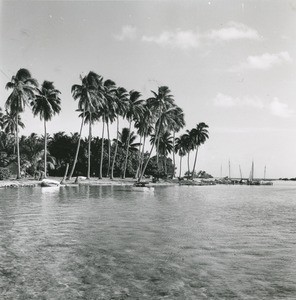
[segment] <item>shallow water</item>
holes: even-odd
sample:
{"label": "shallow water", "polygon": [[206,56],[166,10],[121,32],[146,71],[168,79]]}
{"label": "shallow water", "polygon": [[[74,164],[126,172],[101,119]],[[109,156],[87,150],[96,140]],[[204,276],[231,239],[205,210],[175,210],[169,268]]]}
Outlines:
{"label": "shallow water", "polygon": [[124,187],[112,187],[89,186],[54,188],[42,188],[0,189],[0,299],[296,299],[296,185],[292,184],[271,186],[213,186],[197,187],[191,186],[157,187],[153,193],[134,192]]}

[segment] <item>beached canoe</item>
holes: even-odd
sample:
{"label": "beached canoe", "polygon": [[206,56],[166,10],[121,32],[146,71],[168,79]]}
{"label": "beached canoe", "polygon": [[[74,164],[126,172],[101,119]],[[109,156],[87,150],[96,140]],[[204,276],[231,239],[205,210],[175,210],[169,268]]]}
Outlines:
{"label": "beached canoe", "polygon": [[47,179],[43,179],[41,183],[41,187],[56,187],[60,186],[60,183],[58,181],[54,180]]}

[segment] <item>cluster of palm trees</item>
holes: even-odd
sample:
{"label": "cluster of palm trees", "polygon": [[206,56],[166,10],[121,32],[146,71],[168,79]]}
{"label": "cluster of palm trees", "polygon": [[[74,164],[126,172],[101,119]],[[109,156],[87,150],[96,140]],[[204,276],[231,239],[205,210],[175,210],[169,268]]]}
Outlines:
{"label": "cluster of palm trees", "polygon": [[[153,95],[144,101],[140,92],[133,90],[128,92],[125,88],[116,86],[115,82],[109,79],[106,80],[101,76],[92,71],[85,76],[80,76],[81,83],[73,85],[71,90],[73,98],[78,101],[78,111],[81,122],[74,159],[67,178],[71,178],[74,174],[80,149],[82,130],[84,125],[88,124],[87,179],[91,177],[91,145],[93,138],[92,128],[94,123],[101,122],[101,146],[99,166],[99,178],[103,178],[104,137],[106,128],[107,133],[108,165],[105,174],[113,180],[114,174],[114,168],[118,152],[120,128],[120,120],[126,119],[128,124],[124,162],[122,168],[122,177],[126,178],[126,173],[132,135],[132,126],[136,129],[141,141],[136,146],[138,150],[138,164],[135,176],[141,182],[154,150],[156,154],[156,161],[158,168],[161,161],[166,161],[167,156],[171,153],[173,154],[173,165],[175,170],[175,153],[179,154],[181,158],[187,153],[189,162],[189,155],[192,150],[196,151],[192,175],[194,174],[199,146],[203,144],[208,137],[208,126],[204,123],[199,123],[196,127],[177,138],[175,136],[185,125],[183,110],[176,104],[169,88],[165,86],[158,87],[157,92],[151,91]],[[21,68],[6,86],[7,89],[13,89],[5,104],[6,114],[1,117],[2,130],[7,130],[14,133],[18,168],[17,178],[21,178],[20,169],[19,127],[23,127],[20,117],[26,106],[30,106],[34,115],[40,117],[44,124],[44,172],[46,177],[48,161],[46,124],[55,115],[60,113],[61,109],[60,91],[55,88],[53,82],[44,81],[39,90],[37,80],[33,78],[28,70]],[[110,132],[110,126],[116,122],[117,136],[114,140],[115,146],[111,147]],[[149,151],[146,150],[146,140],[150,138],[151,147]]]}

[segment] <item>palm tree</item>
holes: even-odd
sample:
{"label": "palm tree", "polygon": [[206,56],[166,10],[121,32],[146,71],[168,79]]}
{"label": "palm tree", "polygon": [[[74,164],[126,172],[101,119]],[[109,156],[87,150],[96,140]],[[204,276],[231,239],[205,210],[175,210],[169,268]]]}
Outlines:
{"label": "palm tree", "polygon": [[78,110],[83,112],[82,115],[82,119],[79,133],[79,137],[78,141],[74,160],[72,168],[68,177],[70,180],[74,172],[77,161],[80,146],[82,130],[84,122],[85,114],[86,111],[96,111],[99,105],[98,100],[98,96],[100,96],[98,86],[102,85],[102,77],[97,74],[91,71],[90,71],[87,76],[80,76],[82,83],[81,85],[76,84],[72,86],[71,90],[74,100],[78,100]]}
{"label": "palm tree", "polygon": [[205,143],[205,141],[209,138],[208,131],[208,125],[203,122],[199,123],[198,123],[195,128],[192,129],[189,134],[191,138],[193,144],[193,148],[197,149],[196,150],[196,151],[193,168],[192,173],[192,178],[193,180],[195,170],[198,152],[199,146]]}
{"label": "palm tree", "polygon": [[47,173],[47,133],[46,122],[50,121],[54,115],[59,114],[61,110],[61,100],[59,97],[60,91],[55,88],[53,83],[45,80],[42,85],[40,90],[39,88],[35,99],[31,103],[34,116],[39,115],[40,119],[44,121],[44,175],[46,179]]}
{"label": "palm tree", "polygon": [[16,135],[17,157],[17,179],[21,179],[20,166],[20,151],[19,147],[18,126],[19,114],[23,112],[25,108],[25,106],[29,104],[31,100],[34,100],[35,96],[34,92],[38,85],[37,81],[31,77],[30,72],[26,69],[19,69],[15,76],[12,77],[11,81],[6,84],[6,89],[12,89],[12,92],[9,96],[5,104],[7,110],[15,116],[16,122]]}
{"label": "palm tree", "polygon": [[[140,119],[142,115],[143,111],[143,105],[144,101],[140,99],[141,95],[139,92],[132,90],[129,94],[129,104],[126,116],[129,122],[129,133],[131,133],[131,125],[133,120],[135,121]],[[122,178],[125,179],[127,164],[129,152],[130,134],[127,141],[126,155],[123,170],[123,174]]]}
{"label": "palm tree", "polygon": [[137,128],[137,132],[140,136],[140,142],[143,138],[142,149],[139,153],[139,162],[136,174],[136,176],[134,177],[138,178],[142,170],[142,168],[144,157],[144,153],[146,140],[147,136],[151,135],[153,131],[153,123],[152,125],[153,120],[153,116],[151,111],[149,108],[147,102],[143,107],[143,113],[140,119],[135,122],[135,128]]}
{"label": "palm tree", "polygon": [[[174,116],[173,123],[171,124],[171,128],[173,132],[173,148],[175,148],[175,133],[177,132],[185,126],[184,113],[182,109],[180,107],[176,106],[175,107],[174,112],[173,110]],[[175,161],[175,151],[173,151],[173,177],[175,177],[175,168],[176,170]]]}
{"label": "palm tree", "polygon": [[116,89],[115,94],[115,103],[116,101],[115,110],[115,114],[117,122],[117,134],[115,143],[115,150],[114,152],[112,164],[110,178],[113,179],[114,169],[117,153],[118,148],[119,130],[119,116],[123,117],[124,118],[125,117],[128,105],[128,93],[124,88],[120,87]]}
{"label": "palm tree", "polygon": [[[106,109],[104,109],[104,116],[103,116],[107,126],[108,147],[108,160],[107,177],[109,177],[109,175],[111,164],[111,143],[110,138],[109,123],[112,123],[111,124],[115,121],[116,115],[116,104],[117,106],[116,99],[116,86],[115,82],[109,79],[104,82],[104,92]],[[101,160],[102,162],[103,153],[101,153]],[[103,146],[103,142],[102,145],[102,149],[104,149]]]}
{"label": "palm tree", "polygon": [[185,133],[178,138],[178,136],[175,141],[175,153],[179,153],[178,154],[180,157],[180,163],[179,178],[181,178],[182,162],[182,158],[189,152],[188,145],[188,141]]}
{"label": "palm tree", "polygon": [[149,98],[147,102],[152,111],[153,115],[155,116],[157,121],[155,125],[155,132],[157,144],[156,146],[157,160],[157,164],[158,166],[159,150],[158,152],[159,145],[159,141],[157,137],[161,132],[166,130],[162,118],[161,119],[162,114],[174,106],[174,100],[170,90],[167,86],[160,86],[157,93],[153,91],[151,91],[153,95],[153,97]]}
{"label": "palm tree", "polygon": [[[94,123],[98,118],[96,112],[92,112],[91,108],[90,110],[85,111],[83,114],[83,112],[78,116],[82,118],[84,117],[84,124],[89,124],[89,128],[88,145],[88,164],[87,175],[87,179],[90,179],[91,175],[91,169],[90,171],[91,161],[91,149],[92,131],[92,126]],[[79,138],[80,140],[80,137]]]}

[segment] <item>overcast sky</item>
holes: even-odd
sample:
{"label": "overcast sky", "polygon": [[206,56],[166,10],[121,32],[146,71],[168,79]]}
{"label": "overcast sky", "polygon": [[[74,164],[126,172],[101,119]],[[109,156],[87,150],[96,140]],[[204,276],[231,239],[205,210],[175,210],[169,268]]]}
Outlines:
{"label": "overcast sky", "polygon": [[[106,78],[113,79],[119,86],[140,91],[145,99],[149,97],[151,89],[156,91],[159,85],[169,86],[177,104],[185,110],[186,129],[190,129],[201,121],[209,125],[210,139],[200,150],[197,169],[205,170],[215,176],[219,176],[222,164],[223,175],[228,175],[228,160],[231,160],[231,176],[239,176],[239,164],[245,177],[249,175],[253,158],[255,163],[255,176],[263,177],[264,168],[266,164],[268,177],[296,177],[296,5],[296,1],[224,1],[191,1],[90,1],[1,1],[0,85],[0,106],[3,107],[8,95],[5,85],[20,68],[28,68],[34,77],[41,83],[45,80],[53,81],[62,94],[62,113],[48,124],[49,133],[64,131],[68,133],[78,131],[80,122],[75,111],[77,104],[73,99],[70,92],[72,85],[80,82],[79,76],[92,70]],[[28,108],[23,117],[26,127],[21,134],[43,133],[43,126],[38,118],[33,118]],[[102,127],[98,123],[93,131],[99,133]],[[184,159],[184,172],[186,167]]]}

